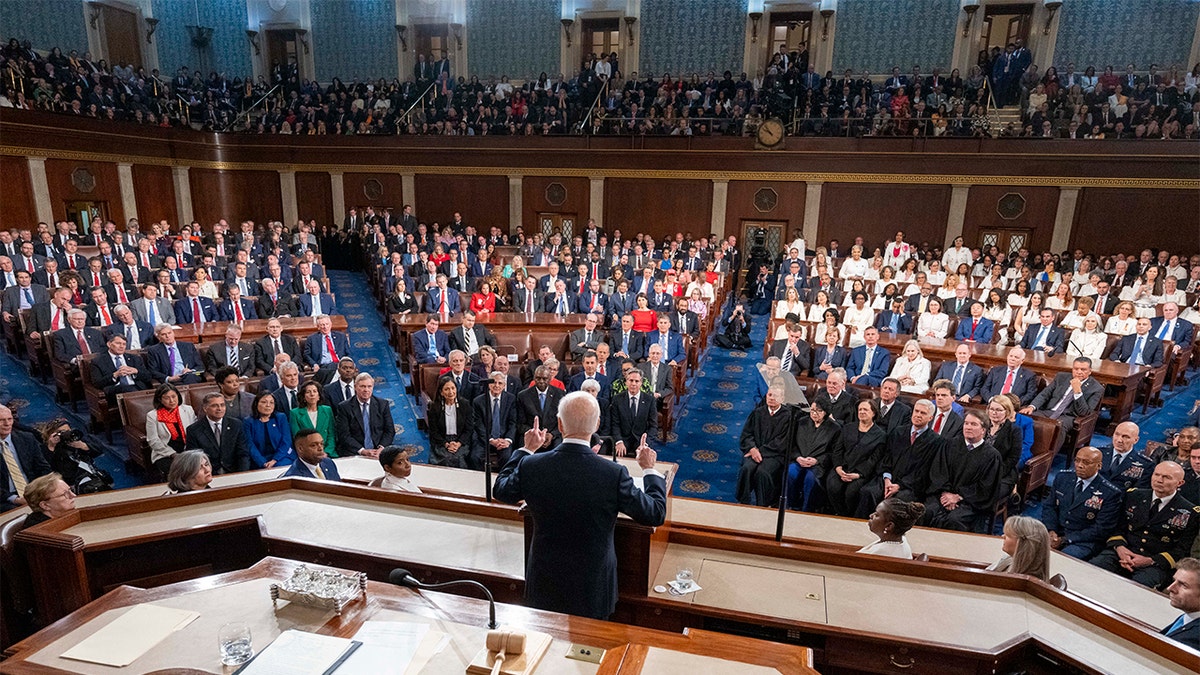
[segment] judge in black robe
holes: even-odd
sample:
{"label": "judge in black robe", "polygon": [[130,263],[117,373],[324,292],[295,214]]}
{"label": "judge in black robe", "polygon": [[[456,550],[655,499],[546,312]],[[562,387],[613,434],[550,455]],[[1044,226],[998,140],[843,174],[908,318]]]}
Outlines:
{"label": "judge in black robe", "polygon": [[[800,417],[797,423],[787,476],[787,500],[790,508],[814,513],[824,500],[824,477],[829,468],[833,449],[840,435],[841,425],[829,415],[828,408],[818,399],[811,406],[809,415]],[[811,461],[811,466],[803,466]],[[817,424],[816,419],[822,420]]]}
{"label": "judge in black robe", "polygon": [[[878,463],[883,452],[887,437],[885,430],[874,422],[878,412],[873,400],[862,400],[856,407],[856,420],[844,424],[832,456],[832,470],[826,478],[826,488],[829,504],[836,515],[851,516],[856,512],[863,486],[872,482],[877,474]],[[842,473],[848,475],[850,480],[843,479]],[[862,424],[871,425],[864,430]]]}
{"label": "judge in black robe", "polygon": [[[927,424],[917,429],[911,423],[895,429],[890,433],[881,457],[876,477],[861,490],[856,517],[867,518],[887,497],[894,497],[906,501],[924,501],[928,488],[931,465],[945,443],[943,438],[931,430]],[[884,496],[889,483],[899,488],[892,494]],[[913,432],[917,435],[913,441]]]}
{"label": "judge in black robe", "polygon": [[781,404],[782,390],[773,388],[768,391],[766,402],[751,412],[741,434],[740,445],[744,456],[737,478],[736,496],[739,502],[745,504],[770,505],[778,500],[780,479],[784,464],[788,461],[793,434],[795,408]]}
{"label": "judge in black robe", "polygon": [[[926,500],[926,512],[923,524],[939,528],[970,532],[978,532],[985,528],[996,502],[1001,472],[1001,456],[994,446],[981,438],[972,448],[963,437],[948,440],[931,467],[929,496]],[[949,509],[941,503],[944,495],[953,501],[956,496],[961,498]]]}
{"label": "judge in black robe", "polygon": [[993,435],[989,428],[987,440],[994,446],[1001,458],[999,485],[997,495],[997,500],[1012,493],[1018,479],[1018,466],[1023,444],[1023,435],[1021,430],[1013,421],[1005,420],[996,430]]}

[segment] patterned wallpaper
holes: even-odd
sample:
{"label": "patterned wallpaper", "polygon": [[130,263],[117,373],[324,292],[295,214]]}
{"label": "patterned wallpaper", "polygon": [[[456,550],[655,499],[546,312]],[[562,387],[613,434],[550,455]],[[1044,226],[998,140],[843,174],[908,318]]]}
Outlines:
{"label": "patterned wallpaper", "polygon": [[710,70],[720,73],[728,69],[736,74],[742,70],[745,25],[748,8],[747,0],[642,0],[640,24],[640,73],[661,77],[664,72],[670,72],[673,77],[684,77],[693,72],[702,76]]}
{"label": "patterned wallpaper", "polygon": [[398,74],[395,10],[395,0],[313,0],[311,7],[312,46],[317,79],[326,85],[334,76],[348,82],[356,78],[363,79],[382,76],[390,78]]}
{"label": "patterned wallpaper", "polygon": [[81,0],[0,0],[0,34],[6,45],[10,37],[30,40],[35,50],[48,51],[57,45],[65,53],[76,48],[81,54],[88,49],[86,27]]}
{"label": "patterned wallpaper", "polygon": [[1170,64],[1179,64],[1187,71],[1193,64],[1186,63],[1192,42],[1200,6],[1195,0],[1070,0],[1059,10],[1059,26],[1054,62],[1060,66],[1073,61],[1078,72],[1093,64],[1099,73],[1109,63],[1120,73],[1128,63],[1134,63],[1139,71],[1145,70],[1153,62],[1165,68]]}
{"label": "patterned wallpaper", "polygon": [[467,54],[470,71],[482,80],[503,75],[523,79],[536,78],[543,70],[553,77],[560,72],[559,59],[561,5],[560,0],[466,0]]}
{"label": "patterned wallpaper", "polygon": [[[200,67],[206,79],[210,71],[222,72],[231,80],[236,77],[244,78],[252,75],[251,48],[245,34],[248,23],[247,0],[153,0],[153,15],[160,20],[154,39],[157,44],[161,72],[166,79],[172,77],[180,66],[186,66],[192,71]],[[193,47],[187,25],[200,25],[214,28],[210,44],[203,51]]]}
{"label": "patterned wallpaper", "polygon": [[832,68],[838,74],[848,67],[857,72],[867,70],[873,74],[890,73],[892,66],[898,66],[904,74],[910,72],[914,64],[919,64],[923,73],[928,75],[936,65],[946,70],[951,61],[960,11],[960,0],[839,0]]}

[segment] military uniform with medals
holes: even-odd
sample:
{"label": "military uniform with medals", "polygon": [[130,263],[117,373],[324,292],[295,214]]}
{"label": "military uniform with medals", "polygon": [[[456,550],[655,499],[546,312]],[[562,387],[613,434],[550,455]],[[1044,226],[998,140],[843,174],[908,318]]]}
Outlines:
{"label": "military uniform with medals", "polygon": [[[1097,566],[1122,575],[1149,587],[1160,588],[1171,580],[1176,562],[1187,556],[1200,526],[1200,506],[1194,505],[1177,492],[1154,514],[1151,509],[1156,498],[1152,489],[1131,489],[1126,494],[1124,504],[1117,530],[1107,543],[1107,548],[1090,561]],[[1124,546],[1134,553],[1151,558],[1154,562],[1146,567],[1136,569],[1131,573],[1120,566],[1116,546]]]}
{"label": "military uniform with medals", "polygon": [[1079,487],[1082,482],[1072,470],[1059,473],[1054,482],[1052,492],[1043,508],[1042,519],[1048,530],[1057,533],[1062,541],[1061,552],[1076,558],[1087,559],[1102,550],[1108,537],[1115,532],[1122,508],[1122,490],[1098,474],[1094,475],[1087,487],[1081,491]]}

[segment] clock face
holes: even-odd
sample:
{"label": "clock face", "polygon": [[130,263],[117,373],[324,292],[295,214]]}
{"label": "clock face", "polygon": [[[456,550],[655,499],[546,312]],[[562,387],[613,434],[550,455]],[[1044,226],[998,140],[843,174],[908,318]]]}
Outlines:
{"label": "clock face", "polygon": [[783,141],[785,132],[783,125],[778,119],[773,118],[763,122],[760,126],[757,132],[757,139],[762,145],[770,147],[778,145]]}

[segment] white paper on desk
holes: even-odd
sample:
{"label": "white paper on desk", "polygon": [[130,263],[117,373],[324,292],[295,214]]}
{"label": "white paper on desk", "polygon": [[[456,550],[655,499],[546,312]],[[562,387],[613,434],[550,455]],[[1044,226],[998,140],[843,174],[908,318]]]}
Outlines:
{"label": "white paper on desk", "polygon": [[429,629],[429,624],[397,621],[376,621],[365,621],[353,638],[363,644],[337,669],[337,675],[351,675],[359,673],[371,675],[402,675],[412,661]]}
{"label": "white paper on desk", "polygon": [[237,671],[238,675],[319,675],[328,671],[353,645],[352,640],[295,630],[289,630],[282,633],[269,645],[256,655],[254,659]]}
{"label": "white paper on desk", "polygon": [[116,667],[127,666],[174,632],[183,628],[201,615],[196,612],[148,604],[141,604],[133,607],[127,612],[62,654],[63,658]]}

